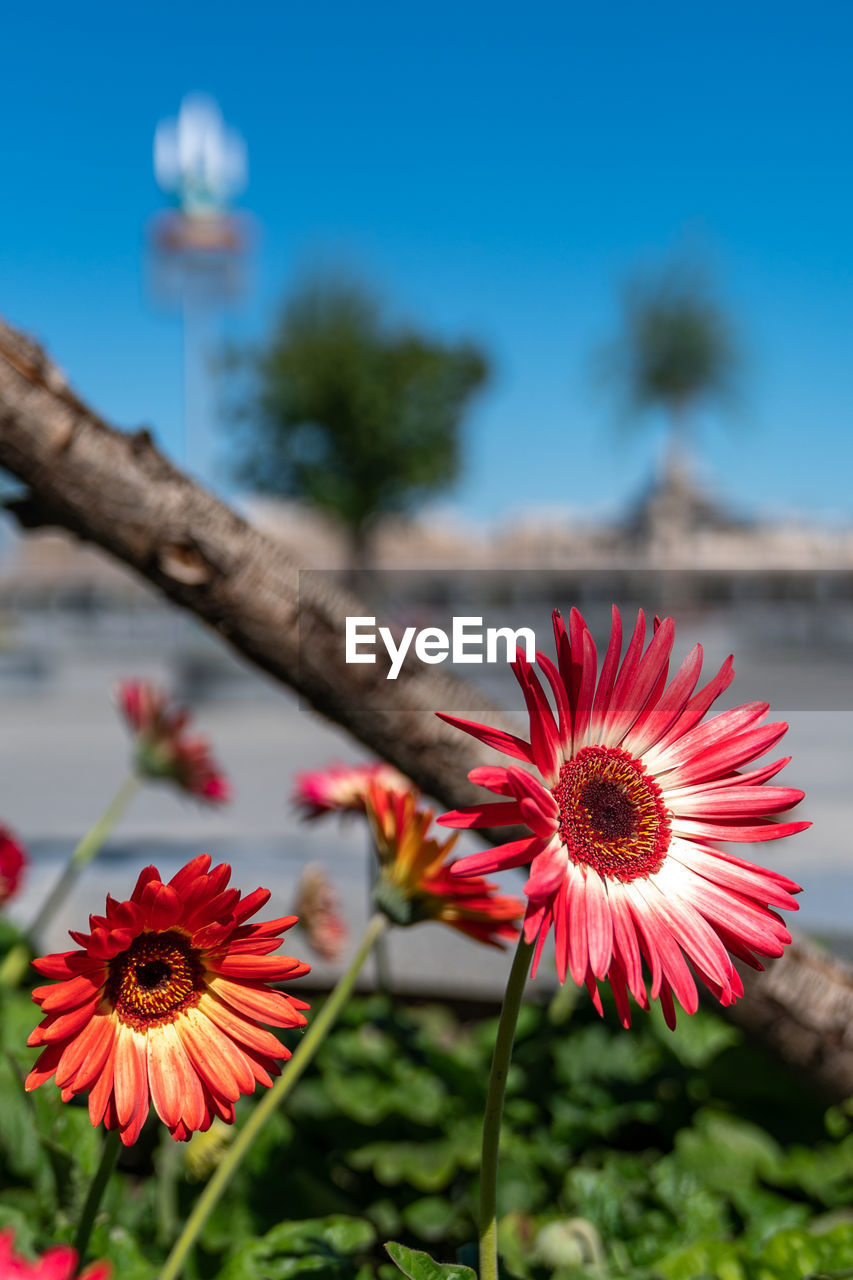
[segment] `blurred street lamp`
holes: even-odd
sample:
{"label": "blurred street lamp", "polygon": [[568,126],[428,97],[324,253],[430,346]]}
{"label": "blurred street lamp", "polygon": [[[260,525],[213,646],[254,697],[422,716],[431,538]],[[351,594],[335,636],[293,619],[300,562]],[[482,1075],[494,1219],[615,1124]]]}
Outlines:
{"label": "blurred street lamp", "polygon": [[231,211],[230,202],[245,189],[248,178],[247,148],[242,135],[225,124],[218,103],[206,94],[194,93],[184,97],[177,117],[161,121],[155,130],[153,151],[154,175],[159,186],[173,201],[172,207],[153,216],[149,228],[149,277],[155,301],[180,307],[184,337],[184,408],[185,462],[207,480],[204,451],[211,386],[205,356],[207,329],[215,310],[240,298],[246,288],[246,270],[251,246],[250,223],[246,214]]}
{"label": "blurred street lamp", "polygon": [[206,95],[194,93],[184,98],[177,119],[162,120],[157,126],[154,139],[154,166],[157,182],[163,190],[176,196],[179,207],[188,219],[220,220],[230,198],[237,195],[245,188],[248,172],[246,145],[240,134],[225,125],[218,104]]}

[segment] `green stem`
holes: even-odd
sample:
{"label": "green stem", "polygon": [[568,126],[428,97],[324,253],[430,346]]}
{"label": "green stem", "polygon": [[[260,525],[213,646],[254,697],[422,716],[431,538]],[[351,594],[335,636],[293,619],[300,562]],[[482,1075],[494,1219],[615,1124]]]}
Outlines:
{"label": "green stem", "polygon": [[[373,951],[375,970],[375,978],[377,991],[385,995],[390,995],[392,986],[390,963],[387,943],[389,938],[384,934],[377,938]],[[368,910],[371,910],[376,900],[375,895],[380,876],[380,861],[378,848],[371,832],[369,843],[369,849],[367,869],[368,881]]]}
{"label": "green stem", "polygon": [[77,1253],[77,1270],[82,1269],[91,1233],[104,1191],[116,1164],[120,1148],[120,1134],[117,1128],[106,1133],[100,1163],[91,1184],[75,1235],[73,1246]]}
{"label": "green stem", "polygon": [[[43,902],[27,931],[31,939],[39,942],[47,925],[66,900],[78,877],[94,858],[120,819],[140,784],[138,776],[132,773],[124,781],[103,813],[75,847],[59,876]],[[0,985],[7,987],[16,986],[27,971],[30,953],[26,945],[21,942],[11,949],[0,966]]]}
{"label": "green stem", "polygon": [[500,1135],[506,1085],[517,1021],[525,984],[534,949],[533,944],[526,943],[522,934],[515,954],[503,1001],[489,1081],[483,1128],[480,1211],[480,1280],[498,1280],[497,1237],[497,1181]]}
{"label": "green stem", "polygon": [[263,1130],[272,1114],[286,1099],[311,1062],[316,1052],[350,995],[360,972],[372,948],[389,923],[383,914],[377,913],[370,920],[353,960],[312,1022],[281,1076],[255,1107],[205,1187],[187,1220],[160,1273],[159,1280],[177,1280],[189,1252],[205,1223],[258,1134]]}
{"label": "green stem", "polygon": [[74,849],[60,875],[32,922],[29,932],[34,938],[39,938],[46,926],[66,899],[69,891],[82,871],[95,857],[117,824],[140,784],[138,776],[132,772],[123,782],[106,809]]}

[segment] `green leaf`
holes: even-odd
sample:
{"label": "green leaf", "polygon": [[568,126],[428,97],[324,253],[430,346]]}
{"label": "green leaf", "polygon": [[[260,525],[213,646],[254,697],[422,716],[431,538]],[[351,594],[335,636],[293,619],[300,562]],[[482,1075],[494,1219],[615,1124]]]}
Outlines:
{"label": "green leaf", "polygon": [[385,1186],[408,1185],[425,1192],[439,1191],[447,1187],[459,1167],[459,1152],[454,1141],[445,1140],[431,1143],[390,1142],[369,1144],[351,1154],[350,1161],[355,1169],[370,1168],[378,1182]]}
{"label": "green leaf", "polygon": [[853,1261],[853,1224],[848,1221],[822,1232],[797,1229],[777,1233],[762,1249],[761,1264],[756,1273],[758,1280],[797,1280],[819,1271],[823,1275],[830,1275],[850,1268]]}
{"label": "green leaf", "polygon": [[447,1239],[458,1212],[448,1198],[437,1196],[425,1196],[411,1203],[403,1209],[402,1216],[406,1227],[415,1235],[421,1239],[429,1241],[439,1241]]}
{"label": "green leaf", "polygon": [[220,1274],[219,1280],[291,1280],[304,1275],[334,1279],[355,1276],[353,1257],[363,1253],[373,1245],[376,1235],[374,1227],[365,1220],[344,1215],[330,1215],[324,1218],[281,1222],[259,1240],[249,1240],[239,1247]]}
{"label": "green leaf", "polygon": [[[751,1280],[743,1261],[738,1260],[735,1247],[730,1243],[717,1240],[697,1242],[687,1248],[667,1256],[656,1264],[656,1270],[668,1280],[696,1280],[700,1277],[708,1276],[718,1280]],[[798,1275],[797,1280],[803,1279]]]}
{"label": "green leaf", "polygon": [[743,1033],[717,1016],[699,1010],[694,1016],[679,1019],[675,1032],[668,1028],[659,1005],[655,1004],[650,1015],[650,1021],[660,1039],[683,1065],[701,1070],[728,1048],[743,1043]]}
{"label": "green leaf", "polygon": [[94,1230],[88,1254],[90,1258],[108,1259],[112,1265],[112,1275],[118,1280],[156,1280],[160,1268],[142,1254],[134,1233],[121,1226],[99,1224]]}
{"label": "green leaf", "polygon": [[292,1254],[305,1254],[316,1251],[318,1244],[335,1254],[343,1256],[365,1251],[374,1243],[376,1233],[373,1226],[364,1219],[342,1215],[330,1215],[324,1218],[280,1223],[265,1235],[264,1242],[270,1250]]}
{"label": "green leaf", "polygon": [[396,1242],[387,1242],[384,1247],[398,1269],[411,1280],[476,1280],[476,1273],[470,1268],[454,1264],[439,1264],[425,1252],[410,1249]]}

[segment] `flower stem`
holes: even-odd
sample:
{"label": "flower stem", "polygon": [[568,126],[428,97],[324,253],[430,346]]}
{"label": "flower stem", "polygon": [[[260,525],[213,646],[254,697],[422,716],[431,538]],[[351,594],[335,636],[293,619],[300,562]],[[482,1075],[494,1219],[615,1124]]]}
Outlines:
{"label": "flower stem", "polygon": [[196,1202],[159,1275],[159,1280],[176,1280],[181,1273],[186,1257],[205,1223],[258,1134],[263,1130],[272,1114],[286,1099],[311,1062],[316,1052],[350,995],[360,972],[375,943],[389,924],[386,916],[377,912],[369,921],[362,939],[350,965],[308,1028],[304,1037],[275,1084],[255,1107]]}
{"label": "flower stem", "polygon": [[116,1164],[120,1148],[120,1134],[118,1128],[106,1132],[100,1162],[90,1187],[76,1231],[73,1246],[77,1253],[77,1263],[78,1269],[83,1265],[91,1233],[104,1191]]}
{"label": "flower stem", "polygon": [[[103,813],[75,847],[59,876],[39,909],[27,931],[30,938],[38,942],[47,925],[64,902],[81,872],[94,858],[122,816],[140,783],[138,776],[132,772],[124,781]],[[26,944],[20,943],[11,949],[0,966],[0,985],[8,987],[17,985],[27,970],[30,954]]]}
{"label": "flower stem", "polygon": [[35,917],[29,931],[37,939],[65,899],[69,891],[82,871],[94,858],[121,818],[127,806],[139,787],[140,781],[136,773],[131,773],[125,779],[105,810],[74,849],[60,875]]}
{"label": "flower stem", "polygon": [[524,988],[533,955],[534,946],[525,942],[522,934],[515,954],[503,1001],[489,1081],[483,1128],[481,1175],[480,1220],[480,1280],[498,1280],[497,1239],[497,1181],[500,1135],[506,1085],[517,1021]]}
{"label": "flower stem", "polygon": [[[390,995],[392,987],[391,972],[387,945],[388,941],[387,935],[383,934],[377,938],[373,950],[375,970],[375,979],[377,991],[385,995]],[[379,881],[379,853],[371,830],[369,838],[369,845],[367,869],[368,885],[368,912],[372,909],[375,903],[376,888]]]}

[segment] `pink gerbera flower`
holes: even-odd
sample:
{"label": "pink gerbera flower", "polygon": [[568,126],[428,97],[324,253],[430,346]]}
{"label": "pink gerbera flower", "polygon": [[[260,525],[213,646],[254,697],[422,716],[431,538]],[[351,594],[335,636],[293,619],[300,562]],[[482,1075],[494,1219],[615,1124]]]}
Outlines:
{"label": "pink gerbera flower", "polygon": [[[56,1246],[47,1250],[39,1259],[33,1262],[14,1252],[14,1231],[10,1228],[0,1232],[0,1280],[71,1280],[77,1273],[77,1252],[67,1245]],[[108,1262],[101,1261],[92,1264],[80,1274],[78,1280],[108,1280],[112,1270]]]}
{"label": "pink gerbera flower", "polygon": [[387,789],[405,792],[412,786],[405,777],[391,765],[381,761],[372,763],[355,765],[330,765],[323,769],[306,771],[296,776],[292,801],[306,818],[313,819],[330,812],[365,812],[365,797],[370,786],[374,782]]}
{"label": "pink gerbera flower", "polygon": [[230,785],[211,754],[209,742],[203,736],[186,732],[189,716],[188,710],[170,704],[164,692],[145,681],[131,680],[120,683],[117,693],[117,701],[135,737],[135,762],[137,770],[146,778],[171,780],[188,793],[208,802],[215,803],[227,801],[230,796]]}
{"label": "pink gerbera flower", "polygon": [[694,694],[702,664],[702,647],[696,644],[670,682],[666,682],[675,629],[671,617],[658,624],[645,652],[646,621],[642,610],[621,664],[622,625],[614,606],[611,637],[599,674],[593,637],[577,609],[571,610],[568,631],[558,610],[553,615],[558,665],[539,652],[536,658],[555,698],[556,716],[537,675],[521,651],[513,667],[529,712],[530,740],[448,715],[441,718],[538,772],[516,766],[474,768],[469,778],[506,799],[447,813],[438,821],[455,828],[527,825],[531,835],[457,861],[455,875],[477,875],[529,864],[524,938],[535,945],[534,970],[549,931],[554,931],[558,977],[586,984],[601,1012],[597,980],[609,979],[624,1026],[631,1022],[627,990],[642,1007],[649,1007],[643,961],[649,970],[651,999],[660,998],[668,1024],[675,1025],[674,996],[688,1013],[697,1009],[697,989],[688,964],[724,1006],[744,993],[731,954],[759,969],[758,956],[779,956],[791,937],[774,908],[796,909],[797,884],[784,876],[734,857],[715,843],[773,840],[807,828],[809,822],[780,822],[774,817],[802,800],[801,790],[768,784],[791,757],[740,772],[779,742],[788,724],[766,722],[768,703],[750,702],[704,721],[708,708],[734,678],[731,656],[711,681]]}

